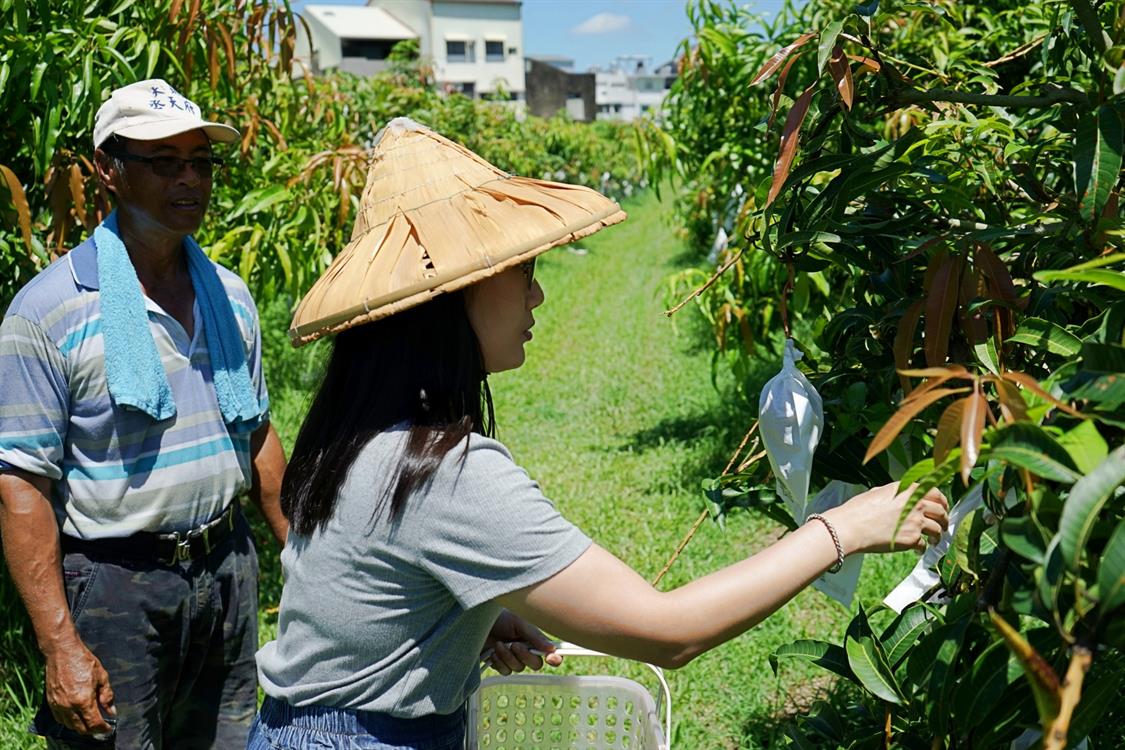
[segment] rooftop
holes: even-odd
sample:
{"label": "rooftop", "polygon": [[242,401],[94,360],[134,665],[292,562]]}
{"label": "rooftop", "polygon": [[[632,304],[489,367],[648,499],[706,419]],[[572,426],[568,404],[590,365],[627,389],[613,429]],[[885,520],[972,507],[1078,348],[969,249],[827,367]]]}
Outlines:
{"label": "rooftop", "polygon": [[306,5],[303,12],[314,18],[328,28],[337,37],[351,39],[369,39],[400,40],[417,38],[418,34],[385,11],[377,7],[337,5]]}

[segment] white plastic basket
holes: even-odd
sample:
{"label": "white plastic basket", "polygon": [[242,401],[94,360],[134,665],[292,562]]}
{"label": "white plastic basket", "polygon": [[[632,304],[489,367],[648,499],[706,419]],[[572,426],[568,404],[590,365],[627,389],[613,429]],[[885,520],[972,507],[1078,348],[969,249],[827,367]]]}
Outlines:
{"label": "white plastic basket", "polygon": [[[546,674],[517,674],[484,678],[476,694],[469,700],[466,750],[670,750],[671,720],[672,711],[670,690],[661,669],[647,664],[661,685],[657,701],[644,686],[630,679],[610,676],[581,676]],[[556,652],[567,657],[604,657],[608,655],[569,644],[562,644]],[[663,726],[660,717],[662,707],[664,716]]]}

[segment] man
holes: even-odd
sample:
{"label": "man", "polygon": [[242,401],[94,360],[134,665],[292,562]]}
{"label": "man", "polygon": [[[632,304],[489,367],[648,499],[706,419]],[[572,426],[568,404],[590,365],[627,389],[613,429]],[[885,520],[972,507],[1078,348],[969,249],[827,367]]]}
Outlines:
{"label": "man", "polygon": [[190,236],[202,223],[219,160],[212,155],[211,141],[233,142],[237,130],[201,119],[198,108],[160,79],[118,88],[98,111],[93,129],[97,175],[114,198],[116,209],[89,239],[39,274],[15,298],[0,327],[0,529],[7,566],[30,616],[45,663],[45,700],[31,731],[47,736],[49,748],[231,748],[244,746],[256,703],[257,558],[238,498],[248,492],[281,542],[288,528],[277,504],[285,456],[269,422],[256,309],[242,280],[208,261]]}

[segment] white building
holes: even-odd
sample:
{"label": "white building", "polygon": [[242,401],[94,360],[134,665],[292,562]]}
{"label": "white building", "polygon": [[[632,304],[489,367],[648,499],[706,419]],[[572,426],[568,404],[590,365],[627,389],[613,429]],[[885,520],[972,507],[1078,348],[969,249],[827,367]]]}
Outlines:
{"label": "white building", "polygon": [[667,63],[654,70],[650,70],[650,58],[635,56],[622,56],[611,68],[604,70],[594,69],[596,90],[597,119],[630,121],[649,113],[658,116],[660,107],[675,78],[674,63]]}
{"label": "white building", "polygon": [[305,5],[305,13],[313,38],[312,49],[299,43],[297,55],[311,62],[310,68],[315,71],[337,68],[363,74],[375,72],[386,64],[383,60],[395,42],[409,38],[417,39],[422,57],[432,60],[437,84],[475,98],[505,92],[510,100],[523,101],[525,97],[521,0],[368,0],[367,6]]}
{"label": "white building", "polygon": [[386,59],[394,45],[406,39],[417,39],[419,35],[387,12],[374,7],[333,5],[306,5],[302,14],[309,28],[312,46],[310,51],[308,36],[299,32],[295,54],[314,74],[333,68],[360,75],[370,75],[387,67]]}

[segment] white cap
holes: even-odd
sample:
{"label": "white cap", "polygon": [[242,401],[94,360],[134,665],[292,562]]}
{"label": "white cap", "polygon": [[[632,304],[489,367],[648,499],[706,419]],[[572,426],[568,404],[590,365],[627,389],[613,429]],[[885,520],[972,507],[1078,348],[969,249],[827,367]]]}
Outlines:
{"label": "white cap", "polygon": [[201,128],[211,141],[230,142],[239,139],[239,132],[231,126],[203,120],[198,106],[184,97],[162,79],[151,79],[134,83],[115,90],[96,113],[93,140],[96,149],[112,135],[138,140],[156,140]]}

